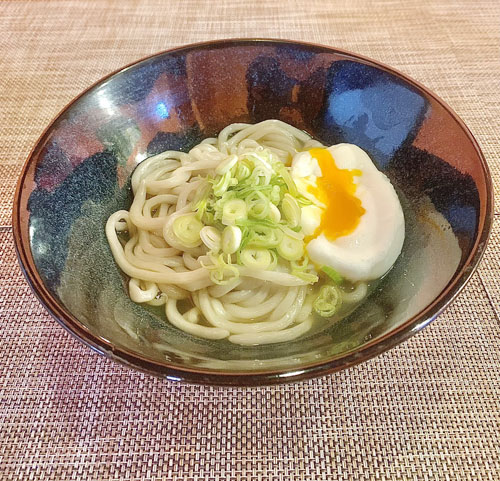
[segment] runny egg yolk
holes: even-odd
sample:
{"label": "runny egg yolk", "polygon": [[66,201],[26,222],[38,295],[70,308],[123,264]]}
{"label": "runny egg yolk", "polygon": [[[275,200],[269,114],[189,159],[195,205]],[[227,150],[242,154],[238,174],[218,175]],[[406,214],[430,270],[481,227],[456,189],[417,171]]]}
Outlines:
{"label": "runny egg yolk", "polygon": [[327,239],[332,240],[351,233],[356,229],[365,210],[362,206],[361,201],[355,196],[356,186],[354,182],[354,176],[359,176],[363,173],[358,169],[339,169],[336,165],[333,157],[329,150],[322,148],[314,148],[309,150],[310,155],[316,159],[323,175],[316,179],[317,186],[308,185],[308,191],[327,207],[322,212],[320,224],[312,237],[316,237],[323,233]]}

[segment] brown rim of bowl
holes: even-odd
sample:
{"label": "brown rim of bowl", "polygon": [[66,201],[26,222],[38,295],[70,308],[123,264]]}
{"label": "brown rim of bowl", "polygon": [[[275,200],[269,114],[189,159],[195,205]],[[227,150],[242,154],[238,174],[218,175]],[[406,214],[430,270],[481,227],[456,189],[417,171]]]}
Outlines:
{"label": "brown rim of bowl", "polygon": [[[299,381],[332,373],[368,360],[386,351],[412,336],[436,318],[451,302],[463,288],[476,269],[485,251],[493,219],[493,186],[488,166],[478,143],[468,128],[451,107],[426,87],[402,73],[382,63],[348,51],[318,44],[279,39],[254,38],[250,39],[226,39],[196,43],[165,50],[133,62],[107,75],[91,85],[65,106],[53,119],[43,132],[26,160],[16,186],[13,210],[13,231],[16,253],[23,273],[38,299],[54,318],[69,332],[79,340],[97,352],[123,364],[158,377],[198,384],[234,386],[257,386]],[[275,370],[219,372],[207,369],[191,369],[167,363],[163,364],[147,359],[129,350],[115,347],[108,341],[93,334],[54,299],[38,274],[29,246],[23,244],[20,207],[22,188],[29,164],[39,153],[53,124],[78,100],[100,84],[142,62],[167,53],[195,50],[201,47],[223,47],[253,45],[257,43],[266,43],[272,45],[302,46],[354,59],[358,62],[372,66],[401,78],[427,95],[443,106],[469,138],[480,158],[482,169],[485,177],[486,201],[484,216],[479,218],[478,229],[480,233],[462,269],[431,304],[397,328],[363,346],[325,361],[307,364],[296,370]]]}

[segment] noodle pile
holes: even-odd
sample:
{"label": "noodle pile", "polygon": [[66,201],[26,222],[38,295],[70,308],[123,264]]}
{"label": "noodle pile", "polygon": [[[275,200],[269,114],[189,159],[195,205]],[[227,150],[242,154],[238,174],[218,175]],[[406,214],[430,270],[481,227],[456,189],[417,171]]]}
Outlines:
{"label": "noodle pile", "polygon": [[[129,292],[131,299],[135,302],[165,307],[166,318],[171,324],[187,333],[207,339],[227,339],[235,344],[250,345],[281,342],[295,339],[311,329],[314,316],[312,312],[313,303],[318,294],[319,285],[312,286],[306,275],[297,275],[273,253],[273,266],[264,268],[233,263],[236,253],[226,255],[227,263],[221,256],[222,268],[216,266],[219,261],[211,252],[211,239],[191,244],[180,241],[175,229],[180,219],[190,219],[202,193],[207,191],[208,180],[214,179],[223,166],[235,165],[248,155],[257,152],[265,152],[288,166],[295,153],[322,145],[302,131],[277,120],[268,120],[255,125],[233,123],[221,131],[217,138],[206,139],[187,153],[167,151],[146,159],[134,171],[131,181],[134,199],[129,211],[121,210],[111,215],[106,226],[106,234],[116,262],[129,277]],[[366,294],[366,284],[361,284],[357,292],[349,294],[357,300]],[[186,236],[191,227],[187,223]]]}

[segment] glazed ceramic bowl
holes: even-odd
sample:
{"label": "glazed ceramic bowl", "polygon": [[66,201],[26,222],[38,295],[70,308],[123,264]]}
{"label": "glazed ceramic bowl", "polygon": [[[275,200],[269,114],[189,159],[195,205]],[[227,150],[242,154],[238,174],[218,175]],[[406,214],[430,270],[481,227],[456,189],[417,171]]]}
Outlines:
{"label": "glazed ceramic bowl", "polygon": [[[477,143],[461,120],[434,94],[402,74],[369,59],[331,48],[288,41],[262,40],[229,40],[187,46],[149,57],[104,78],[70,103],[48,127],[26,162],[16,192],[13,222],[18,256],[29,283],[49,312],[73,335],[102,354],[143,371],[176,380],[229,385],[266,384],[297,380],[332,372],[373,357],[411,336],[435,318],[459,292],[478,264],[485,247],[492,218],[492,188],[487,166]],[[256,347],[236,346],[226,341],[211,341],[192,337],[166,323],[161,313],[133,304],[127,295],[126,280],[113,260],[103,229],[108,215],[131,204],[129,177],[137,164],[147,157],[167,149],[186,150],[234,121],[253,123],[274,117],[304,130],[328,145],[349,141],[363,148],[396,186],[405,212],[407,236],[399,260],[374,293],[349,317],[327,329],[292,342]]]}

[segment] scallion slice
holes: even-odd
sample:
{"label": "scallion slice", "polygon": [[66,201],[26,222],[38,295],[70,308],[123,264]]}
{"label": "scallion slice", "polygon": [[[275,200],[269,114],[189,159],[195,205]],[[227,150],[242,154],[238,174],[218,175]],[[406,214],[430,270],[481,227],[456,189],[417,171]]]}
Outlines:
{"label": "scallion slice", "polygon": [[246,219],[247,215],[247,206],[244,200],[238,199],[234,199],[229,201],[228,201],[223,205],[222,216],[222,223],[225,225],[234,225],[237,221]]}
{"label": "scallion slice", "polygon": [[193,212],[176,217],[172,224],[172,229],[174,234],[183,245],[187,248],[192,248],[201,244],[200,232],[203,227],[203,225]]}
{"label": "scallion slice", "polygon": [[231,225],[226,227],[223,232],[222,237],[222,251],[226,254],[232,254],[236,252],[241,245],[242,237],[242,232],[240,228],[236,226]]}
{"label": "scallion slice", "polygon": [[340,307],[342,303],[342,298],[340,293],[339,288],[333,285],[325,285],[321,287],[320,292],[318,296],[313,303],[313,308],[316,313],[322,317],[331,317],[337,312]]}
{"label": "scallion slice", "polygon": [[285,259],[290,261],[294,261],[300,259],[304,254],[304,245],[303,241],[291,237],[285,234],[277,247],[277,251],[279,255]]}
{"label": "scallion slice", "polygon": [[260,248],[245,248],[240,252],[239,258],[242,264],[247,267],[251,268],[262,269],[266,269],[272,264],[273,260],[271,253],[268,249]]}
{"label": "scallion slice", "polygon": [[292,195],[286,193],[283,198],[281,206],[281,210],[288,221],[290,227],[295,227],[300,224],[301,216],[301,209],[296,201]]}
{"label": "scallion slice", "polygon": [[336,270],[331,267],[327,266],[322,266],[321,269],[333,282],[337,284],[341,284],[343,282],[343,278],[342,277]]}
{"label": "scallion slice", "polygon": [[210,251],[214,252],[218,252],[221,248],[221,236],[219,232],[215,227],[209,226],[204,226],[200,231],[200,237],[202,241],[207,247]]}

